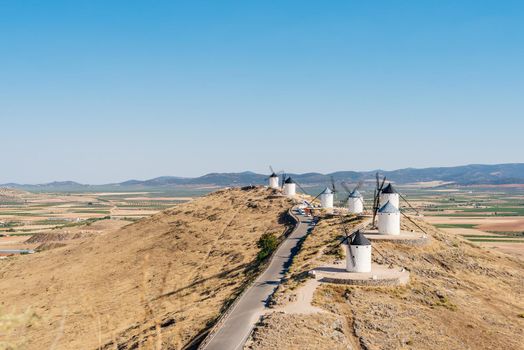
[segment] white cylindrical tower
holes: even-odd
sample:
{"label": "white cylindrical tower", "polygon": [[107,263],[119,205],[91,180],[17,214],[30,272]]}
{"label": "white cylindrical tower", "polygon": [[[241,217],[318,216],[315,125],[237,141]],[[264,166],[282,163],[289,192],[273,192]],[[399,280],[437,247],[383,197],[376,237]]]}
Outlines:
{"label": "white cylindrical tower", "polygon": [[355,214],[359,214],[363,212],[363,205],[364,201],[362,196],[359,191],[355,189],[350,194],[348,198],[347,204],[349,213]]}
{"label": "white cylindrical tower", "polygon": [[274,173],[272,173],[269,178],[269,188],[276,189],[280,188],[279,187],[279,176]]}
{"label": "white cylindrical tower", "polygon": [[296,186],[295,182],[290,178],[292,177],[289,177],[285,180],[284,185],[284,194],[291,197],[296,195]]}
{"label": "white cylindrical tower", "polygon": [[379,206],[381,207],[385,205],[388,201],[396,207],[399,208],[399,196],[398,192],[394,189],[390,182],[381,192],[380,195]]}
{"label": "white cylindrical tower", "polygon": [[389,201],[378,210],[378,230],[379,234],[396,235],[400,235],[400,210]]}
{"label": "white cylindrical tower", "polygon": [[346,270],[349,272],[371,272],[371,244],[369,240],[358,230],[353,236],[350,242],[346,246]]}
{"label": "white cylindrical tower", "polygon": [[333,208],[333,204],[334,196],[333,192],[328,188],[326,188],[322,193],[320,196],[321,208],[325,209],[332,208]]}

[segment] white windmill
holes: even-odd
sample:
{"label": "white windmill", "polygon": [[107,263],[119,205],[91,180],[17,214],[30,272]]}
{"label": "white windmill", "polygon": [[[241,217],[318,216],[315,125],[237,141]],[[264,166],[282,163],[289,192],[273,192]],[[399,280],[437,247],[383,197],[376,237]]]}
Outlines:
{"label": "white windmill", "polygon": [[333,208],[334,194],[334,192],[328,187],[326,187],[324,191],[320,194],[320,202],[321,208],[326,209]]}
{"label": "white windmill", "polygon": [[287,197],[292,197],[296,195],[296,184],[292,178],[290,177],[288,177],[283,183],[283,187],[284,195],[289,196]]}
{"label": "white windmill", "polygon": [[346,269],[348,272],[365,273],[371,272],[372,254],[372,247],[370,242],[359,230],[351,234],[346,236],[341,243],[345,243],[346,251]]}
{"label": "white windmill", "polygon": [[348,195],[346,201],[349,213],[354,214],[359,214],[363,212],[364,208],[364,200],[362,194],[358,190],[362,185],[363,181],[360,181],[352,191],[343,181],[342,184],[343,188],[347,191]]}
{"label": "white windmill", "polygon": [[335,194],[337,191],[335,186],[335,182],[333,177],[331,177],[331,188],[328,186],[320,193],[315,197],[313,199],[311,202],[312,203],[318,198],[320,198],[320,205],[322,209],[332,209],[334,206],[334,198]]}
{"label": "white windmill", "polygon": [[280,188],[279,187],[279,177],[275,172],[272,167],[271,165],[270,167],[271,174],[268,178],[268,184],[269,188],[276,189]]}
{"label": "white windmill", "polygon": [[378,230],[379,234],[396,235],[400,235],[400,216],[401,214],[399,209],[388,200],[378,211]]}

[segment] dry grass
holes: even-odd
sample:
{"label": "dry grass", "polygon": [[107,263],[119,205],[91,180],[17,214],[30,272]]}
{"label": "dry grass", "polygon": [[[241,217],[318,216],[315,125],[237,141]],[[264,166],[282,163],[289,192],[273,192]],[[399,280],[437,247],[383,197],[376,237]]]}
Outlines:
{"label": "dry grass", "polygon": [[[246,346],[245,349],[280,349],[313,350],[346,350],[350,348],[350,344],[344,334],[351,331],[345,327],[346,322],[333,315],[327,314],[301,315],[288,315],[277,312],[264,317],[252,336],[251,343]],[[296,339],[300,339],[299,343]]]}
{"label": "dry grass", "polygon": [[[350,328],[351,332],[344,332],[346,339],[354,348],[373,349],[523,349],[524,307],[524,262],[501,254],[494,254],[460,238],[437,230],[427,223],[417,221],[433,237],[431,245],[423,247],[412,247],[385,242],[374,242],[373,247],[381,252],[385,258],[374,252],[373,257],[376,263],[392,262],[411,271],[411,283],[404,287],[373,288],[369,287],[349,287],[334,285],[322,285],[315,294],[314,304],[321,307],[332,316],[345,321],[344,327]],[[312,234],[318,234],[317,241],[333,238],[333,232],[342,230],[335,225],[328,230],[319,229]],[[270,318],[267,325],[257,330],[259,339],[265,338],[263,334],[276,332]],[[284,329],[281,333],[286,336],[286,341],[301,346],[302,338],[293,336]],[[311,254],[310,260],[301,261],[298,267],[312,264],[321,260]],[[303,320],[305,328],[315,327],[315,319]],[[408,230],[416,227],[404,219],[403,228]],[[294,291],[284,290],[280,300],[284,300]],[[270,349],[262,341],[253,349]],[[285,346],[280,349],[293,349]]]}
{"label": "dry grass", "polygon": [[23,313],[15,314],[11,314],[5,313],[0,310],[0,350],[13,350],[21,348],[27,340],[26,338],[25,331],[31,327],[38,325],[38,318],[30,308],[27,308]]}
{"label": "dry grass", "polygon": [[25,330],[27,348],[48,348],[56,341],[56,349],[115,349],[117,344],[124,350],[136,346],[145,349],[179,349],[212,324],[223,308],[256,272],[257,239],[264,233],[269,232],[279,236],[285,231],[285,224],[281,219],[292,204],[285,198],[268,198],[269,190],[258,188],[247,191],[237,189],[221,191],[163,212],[125,227],[111,234],[99,235],[86,240],[77,245],[52,250],[29,256],[21,256],[0,262],[0,299],[3,306],[9,305],[15,313],[30,306],[42,321],[39,325]]}
{"label": "dry grass", "polygon": [[276,292],[272,298],[272,306],[276,306],[281,305],[294,298],[293,290],[297,289],[308,277],[306,272],[325,263],[332,263],[345,257],[342,255],[343,250],[339,240],[343,237],[344,231],[340,225],[343,224],[348,229],[358,226],[363,220],[355,216],[333,217],[328,216],[321,217],[314,229],[301,243],[300,251],[296,255],[286,275],[286,281],[278,287]]}

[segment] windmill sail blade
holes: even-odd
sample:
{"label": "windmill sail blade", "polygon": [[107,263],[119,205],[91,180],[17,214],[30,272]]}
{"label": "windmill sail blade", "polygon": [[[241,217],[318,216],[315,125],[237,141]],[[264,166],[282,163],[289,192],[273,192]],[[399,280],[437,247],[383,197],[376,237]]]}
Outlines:
{"label": "windmill sail blade", "polygon": [[332,192],[335,193],[337,192],[335,186],[335,181],[333,176],[330,177],[332,188]]}
{"label": "windmill sail blade", "polygon": [[397,192],[402,199],[406,202],[409,207],[413,210],[420,216],[420,214],[418,210],[412,206],[408,200],[401,194],[398,192]]}
{"label": "windmill sail blade", "polygon": [[348,186],[345,182],[341,182],[341,186],[343,187],[346,192],[350,193],[352,192]]}
{"label": "windmill sail blade", "polygon": [[412,223],[426,235],[428,235],[428,233],[413,220],[407,215],[402,211],[404,210],[399,210],[402,215]]}
{"label": "windmill sail blade", "polygon": [[380,183],[379,174],[377,171],[376,176],[376,180],[377,188],[375,189],[374,196],[373,215],[373,219],[372,224],[375,228],[375,225],[377,213],[379,209],[380,199],[380,195],[383,189],[384,185],[386,181],[386,175]]}
{"label": "windmill sail blade", "polygon": [[383,180],[380,187],[380,191],[382,191],[383,188],[386,181],[386,177],[384,176]]}
{"label": "windmill sail blade", "polygon": [[[374,190],[373,209],[373,213],[372,226],[375,227],[376,217],[378,209],[378,201],[379,199],[378,192],[379,194],[378,189],[376,189]],[[377,183],[378,185],[378,180]]]}
{"label": "windmill sail blade", "polygon": [[320,193],[310,201],[313,205],[313,203],[314,201],[319,198],[322,193],[323,192]]}
{"label": "windmill sail blade", "polygon": [[305,191],[303,187],[295,180],[294,180],[296,184],[299,188],[304,194],[309,195],[307,191]]}
{"label": "windmill sail blade", "polygon": [[360,189],[364,182],[363,180],[360,180],[357,185],[354,189],[355,191]]}

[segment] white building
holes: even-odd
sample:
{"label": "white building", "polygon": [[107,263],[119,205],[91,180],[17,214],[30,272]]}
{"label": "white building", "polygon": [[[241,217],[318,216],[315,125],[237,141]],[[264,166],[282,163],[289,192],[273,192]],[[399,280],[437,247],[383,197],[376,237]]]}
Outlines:
{"label": "white building", "polygon": [[395,235],[400,235],[400,210],[389,201],[378,210],[378,231],[380,234]]}
{"label": "white building", "polygon": [[284,195],[289,196],[291,197],[296,195],[296,186],[295,182],[290,178],[292,177],[289,177],[285,180],[284,185]]}
{"label": "white building", "polygon": [[272,173],[269,177],[269,188],[276,189],[280,188],[279,187],[279,176],[274,173]]}
{"label": "white building", "polygon": [[399,208],[399,196],[398,192],[394,189],[390,182],[381,192],[380,195],[379,206],[381,207],[385,205],[388,201],[392,204],[397,208]]}
{"label": "white building", "polygon": [[364,202],[363,197],[358,190],[354,189],[349,195],[347,203],[348,208],[349,212],[355,214],[359,214],[363,212],[364,206]]}
{"label": "white building", "polygon": [[320,198],[321,208],[325,209],[332,208],[333,208],[333,204],[334,196],[333,192],[328,188],[327,188],[321,193]]}
{"label": "white building", "polygon": [[359,230],[352,236],[351,240],[346,247],[346,270],[349,272],[371,272],[371,243]]}

